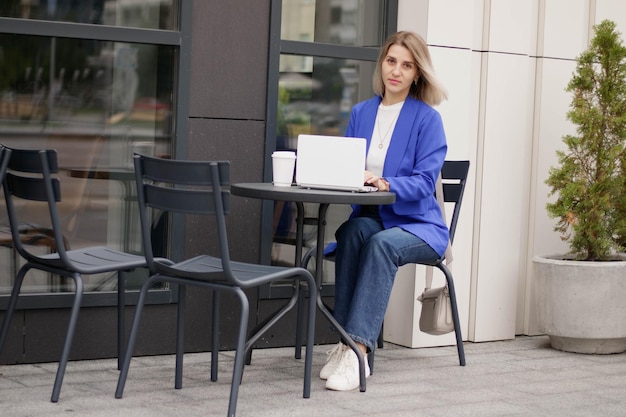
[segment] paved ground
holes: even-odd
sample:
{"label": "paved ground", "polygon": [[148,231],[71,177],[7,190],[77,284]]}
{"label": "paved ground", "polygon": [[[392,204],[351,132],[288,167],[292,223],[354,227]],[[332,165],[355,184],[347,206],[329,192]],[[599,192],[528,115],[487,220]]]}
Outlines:
{"label": "paved ground", "polygon": [[[583,355],[560,352],[550,348],[546,337],[519,337],[514,340],[483,343],[465,343],[467,367],[459,367],[455,347],[410,349],[388,344],[376,353],[375,374],[368,378],[367,392],[328,392],[317,376],[325,360],[326,345],[314,347],[314,375],[311,398],[302,399],[303,361],[294,360],[292,348],[255,350],[252,365],[246,368],[238,402],[237,415],[242,417],[297,416],[349,417],[364,416],[389,417],[540,416],[569,417],[626,416],[626,354],[610,355]],[[214,383],[209,380],[209,353],[185,355],[185,373],[183,389],[173,390],[173,356],[134,357],[123,399],[115,399],[113,395],[117,381],[116,360],[105,360],[70,362],[59,402],[55,404],[49,402],[56,364],[0,366],[0,415],[4,417],[75,416],[97,417],[126,416],[167,417],[226,416],[233,352],[222,352],[220,359],[220,380]]]}

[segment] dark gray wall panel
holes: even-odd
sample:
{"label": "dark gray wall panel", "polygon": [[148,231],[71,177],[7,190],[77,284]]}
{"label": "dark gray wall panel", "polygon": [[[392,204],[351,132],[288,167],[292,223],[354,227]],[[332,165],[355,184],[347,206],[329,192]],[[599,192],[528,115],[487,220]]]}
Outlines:
{"label": "dark gray wall panel", "polygon": [[[19,358],[4,356],[11,351],[3,352],[2,363],[24,363],[55,362],[59,360],[70,314],[69,309],[49,309],[47,310],[26,310],[26,320],[29,324],[23,343],[24,354]],[[81,309],[74,338],[70,360],[108,358],[117,357],[117,307],[94,307]],[[145,307],[135,351],[136,355],[174,353],[174,345],[176,305],[157,305]],[[128,307],[126,313],[126,330],[129,331],[135,308]],[[12,338],[10,347],[17,341],[22,342],[22,338]],[[15,318],[20,317],[25,313],[19,309]]]}
{"label": "dark gray wall panel", "polygon": [[200,117],[262,120],[265,118],[270,0],[228,0],[203,0],[194,2],[192,56],[190,99],[190,117]]}
{"label": "dark gray wall panel", "polygon": [[[19,310],[14,313],[11,323],[0,358],[0,364],[8,364],[19,363],[22,357],[23,347],[23,330],[25,326],[24,314],[24,310]],[[5,314],[5,310],[0,313],[0,320],[4,320]]]}
{"label": "dark gray wall panel", "polygon": [[[264,138],[264,123],[260,121],[194,119],[190,121],[188,152],[188,159],[214,159],[231,161],[231,182],[253,182],[262,180]],[[236,260],[255,262],[259,259],[261,201],[231,196],[231,211],[227,218],[228,231],[231,241],[231,257]],[[211,227],[199,219],[193,219],[187,230],[187,256],[218,248],[209,244],[212,237],[210,233]]]}

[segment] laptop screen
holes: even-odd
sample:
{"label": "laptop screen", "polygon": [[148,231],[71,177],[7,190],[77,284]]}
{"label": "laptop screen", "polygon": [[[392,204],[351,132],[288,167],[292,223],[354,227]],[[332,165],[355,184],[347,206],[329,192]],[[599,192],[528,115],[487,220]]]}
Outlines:
{"label": "laptop screen", "polygon": [[302,134],[298,136],[296,167],[296,184],[303,187],[357,191],[362,190],[366,159],[366,150],[367,142],[365,138],[355,138],[339,136],[309,135]]}

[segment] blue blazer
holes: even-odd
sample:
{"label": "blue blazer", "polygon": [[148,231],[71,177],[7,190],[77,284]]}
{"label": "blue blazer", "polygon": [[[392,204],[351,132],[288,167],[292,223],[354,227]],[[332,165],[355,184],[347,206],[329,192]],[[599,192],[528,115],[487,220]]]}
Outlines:
{"label": "blue blazer", "polygon": [[[402,107],[391,138],[383,169],[383,175],[390,185],[390,190],[396,194],[396,202],[391,205],[381,205],[379,211],[385,228],[399,227],[419,237],[427,243],[442,257],[448,244],[449,236],[448,229],[435,196],[436,182],[446,156],[447,146],[445,134],[440,114],[433,108],[421,101],[408,96]],[[345,136],[367,138],[367,150],[371,141],[378,107],[382,97],[376,96],[368,100],[357,104],[353,107]],[[351,218],[358,215],[361,206],[354,206]]]}

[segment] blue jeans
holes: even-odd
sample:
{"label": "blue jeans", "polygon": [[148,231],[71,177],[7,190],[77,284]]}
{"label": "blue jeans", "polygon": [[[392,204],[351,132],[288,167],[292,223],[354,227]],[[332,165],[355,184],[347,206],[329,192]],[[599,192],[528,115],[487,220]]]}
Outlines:
{"label": "blue jeans", "polygon": [[438,254],[420,238],[398,227],[385,230],[379,217],[355,217],[342,224],[336,233],[337,245],[335,264],[335,302],[333,315],[338,322],[355,341],[364,344],[369,350],[373,350],[379,335],[398,267],[408,263],[430,262],[439,258]]}

